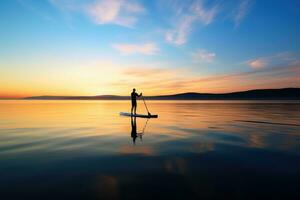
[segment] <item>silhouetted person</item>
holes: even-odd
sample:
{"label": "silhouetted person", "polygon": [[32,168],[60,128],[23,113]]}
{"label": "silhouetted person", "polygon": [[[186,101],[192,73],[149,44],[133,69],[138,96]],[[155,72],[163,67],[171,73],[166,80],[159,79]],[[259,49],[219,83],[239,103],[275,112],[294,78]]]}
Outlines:
{"label": "silhouetted person", "polygon": [[132,128],[131,132],[131,136],[133,140],[134,145],[135,143],[135,141],[138,136],[137,135],[137,130],[136,121],[136,117],[131,117],[131,128]]}
{"label": "silhouetted person", "polygon": [[136,91],[135,88],[134,88],[131,94],[131,105],[132,103],[131,111],[131,115],[133,114],[133,110],[134,110],[134,114],[136,114],[137,104],[137,97],[141,97],[142,95],[142,94],[141,92],[139,96],[135,91]]}

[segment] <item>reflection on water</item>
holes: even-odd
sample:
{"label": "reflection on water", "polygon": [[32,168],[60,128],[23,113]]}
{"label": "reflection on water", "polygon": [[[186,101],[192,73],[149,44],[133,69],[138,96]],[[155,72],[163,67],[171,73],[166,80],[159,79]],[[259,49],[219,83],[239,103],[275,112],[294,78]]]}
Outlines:
{"label": "reflection on water", "polygon": [[[183,199],[192,198],[217,199],[228,197],[232,199],[286,199],[299,197],[298,188],[300,177],[300,102],[229,101],[149,101],[151,112],[159,114],[159,119],[148,119],[118,116],[120,111],[130,111],[130,104],[125,101],[0,101],[0,190],[3,196],[18,199],[22,198],[41,199],[142,199],[164,198]],[[140,113],[146,113],[142,105],[139,105]]]}
{"label": "reflection on water", "polygon": [[142,142],[142,137],[144,133],[147,126],[147,124],[149,120],[149,118],[147,118],[143,128],[141,132],[137,132],[137,122],[136,117],[131,117],[131,135],[134,145],[137,137],[138,139],[138,136],[141,140]]}

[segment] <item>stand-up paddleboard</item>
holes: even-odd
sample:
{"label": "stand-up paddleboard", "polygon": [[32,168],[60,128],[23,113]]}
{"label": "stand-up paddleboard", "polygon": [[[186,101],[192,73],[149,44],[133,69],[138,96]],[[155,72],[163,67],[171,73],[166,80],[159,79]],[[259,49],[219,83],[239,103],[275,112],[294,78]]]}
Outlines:
{"label": "stand-up paddleboard", "polygon": [[149,118],[158,118],[158,115],[154,115],[150,114],[152,115],[148,115],[144,114],[146,115],[142,114],[133,114],[125,112],[120,112],[120,115],[123,116],[128,116],[132,117],[130,116],[134,117]]}

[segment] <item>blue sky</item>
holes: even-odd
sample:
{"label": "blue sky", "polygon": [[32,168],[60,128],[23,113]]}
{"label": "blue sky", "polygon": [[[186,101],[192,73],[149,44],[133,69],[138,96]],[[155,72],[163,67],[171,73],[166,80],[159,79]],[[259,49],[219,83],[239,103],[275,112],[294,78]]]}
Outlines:
{"label": "blue sky", "polygon": [[300,2],[289,0],[234,0],[230,1],[220,0],[145,0],[141,1],[135,0],[1,0],[0,5],[0,63],[1,81],[0,92],[2,97],[36,95],[66,95],[127,94],[133,86],[149,94],[159,94],[194,91],[199,92],[223,92],[259,88],[300,87],[300,63]]}

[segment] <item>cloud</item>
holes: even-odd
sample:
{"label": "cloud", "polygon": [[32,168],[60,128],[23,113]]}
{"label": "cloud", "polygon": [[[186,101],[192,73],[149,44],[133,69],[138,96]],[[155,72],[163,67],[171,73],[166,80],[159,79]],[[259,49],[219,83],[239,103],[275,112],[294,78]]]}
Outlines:
{"label": "cloud", "polygon": [[176,28],[172,30],[166,31],[165,36],[165,40],[170,43],[177,45],[181,45],[186,43],[188,35],[192,29],[192,24],[194,23],[195,19],[195,17],[191,16],[184,16],[178,24]]}
{"label": "cloud", "polygon": [[191,8],[192,12],[194,12],[195,16],[205,25],[207,25],[211,23],[213,21],[219,10],[219,5],[215,5],[212,7],[208,9],[205,8],[203,4],[203,1],[198,0],[197,2],[193,4]]}
{"label": "cloud", "polygon": [[95,23],[101,25],[107,24],[111,24],[118,25],[126,27],[133,27],[138,21],[139,14],[144,13],[145,11],[144,7],[135,1],[131,0],[124,1],[126,0],[97,0],[93,1],[87,0],[88,1],[68,0],[49,0],[54,6],[64,12],[80,12],[85,14]]}
{"label": "cloud", "polygon": [[[172,44],[180,46],[186,43],[190,34],[193,30],[193,27],[198,24],[201,24],[202,26],[206,26],[212,23],[216,18],[216,17],[224,7],[225,2],[221,3],[215,3],[213,0],[208,7],[208,1],[202,0],[192,0],[187,3],[184,1],[178,1],[174,0],[168,2],[170,3],[163,7],[170,7],[173,11],[172,19],[173,19],[175,25],[170,29],[165,32],[164,36],[166,41]],[[252,4],[252,0],[240,0],[234,11],[233,15],[233,19],[235,27],[239,26],[242,21],[246,16],[249,12]],[[230,7],[232,11],[232,6],[230,6]]]}
{"label": "cloud", "polygon": [[220,92],[226,92],[243,90],[263,88],[274,88],[300,86],[299,72],[300,66],[296,65],[288,66],[284,65],[280,66],[268,68],[263,68],[258,70],[242,72],[211,76],[200,78],[190,78],[183,80],[177,82],[176,89],[182,89],[186,90],[187,88],[193,91],[202,91],[213,92],[211,91]]}
{"label": "cloud", "polygon": [[117,0],[99,0],[94,3],[88,6],[87,6],[86,10],[87,14],[91,17],[94,22],[98,24],[114,24],[127,27],[131,27],[135,25],[138,20],[137,14],[142,13],[145,11],[143,7],[141,5],[131,1]]}
{"label": "cloud", "polygon": [[292,54],[293,53],[287,52],[283,52],[264,57],[261,57],[246,61],[245,63],[251,67],[255,69],[265,68],[265,67],[277,65],[288,65],[293,64],[296,60],[297,62],[297,57]]}
{"label": "cloud", "polygon": [[202,0],[197,0],[199,1],[195,1],[188,7],[184,7],[184,5],[176,5],[174,9],[175,17],[179,19],[175,22],[176,24],[172,29],[165,31],[165,40],[170,43],[173,44],[178,45],[182,45],[186,43],[189,35],[193,28],[193,24],[199,22],[204,26],[206,26],[213,22],[213,21],[217,14],[219,10],[219,5],[215,5],[209,8],[206,8]]}
{"label": "cloud", "polygon": [[159,48],[157,47],[155,43],[154,43],[148,42],[150,43],[138,44],[113,44],[112,47],[117,50],[123,54],[137,54],[152,55],[156,54],[159,52]]}
{"label": "cloud", "polygon": [[211,92],[218,93],[229,92],[253,89],[264,88],[300,87],[300,66],[298,61],[298,65],[292,65],[288,66],[284,65],[280,66],[275,66],[267,68],[262,68],[255,70],[217,75],[206,76],[202,76],[189,71],[185,68],[177,69],[176,70],[167,68],[163,69],[159,68],[126,68],[120,75],[123,79],[111,83],[110,87],[125,90],[129,88],[138,86],[139,89],[143,91],[147,91],[147,95],[168,94],[172,93],[191,92]]}
{"label": "cloud", "polygon": [[251,0],[240,0],[240,2],[237,8],[234,13],[233,20],[236,28],[237,27],[238,27],[243,19],[244,19],[249,12],[252,4]]}
{"label": "cloud", "polygon": [[260,59],[256,59],[249,61],[248,60],[248,65],[255,69],[263,68],[263,67],[267,66],[267,64],[266,60],[262,59],[264,58],[258,58]]}
{"label": "cloud", "polygon": [[197,52],[192,53],[192,57],[195,63],[196,62],[212,62],[214,59],[216,55],[216,54],[211,52],[207,52],[207,51],[203,49],[200,49],[196,51]]}

